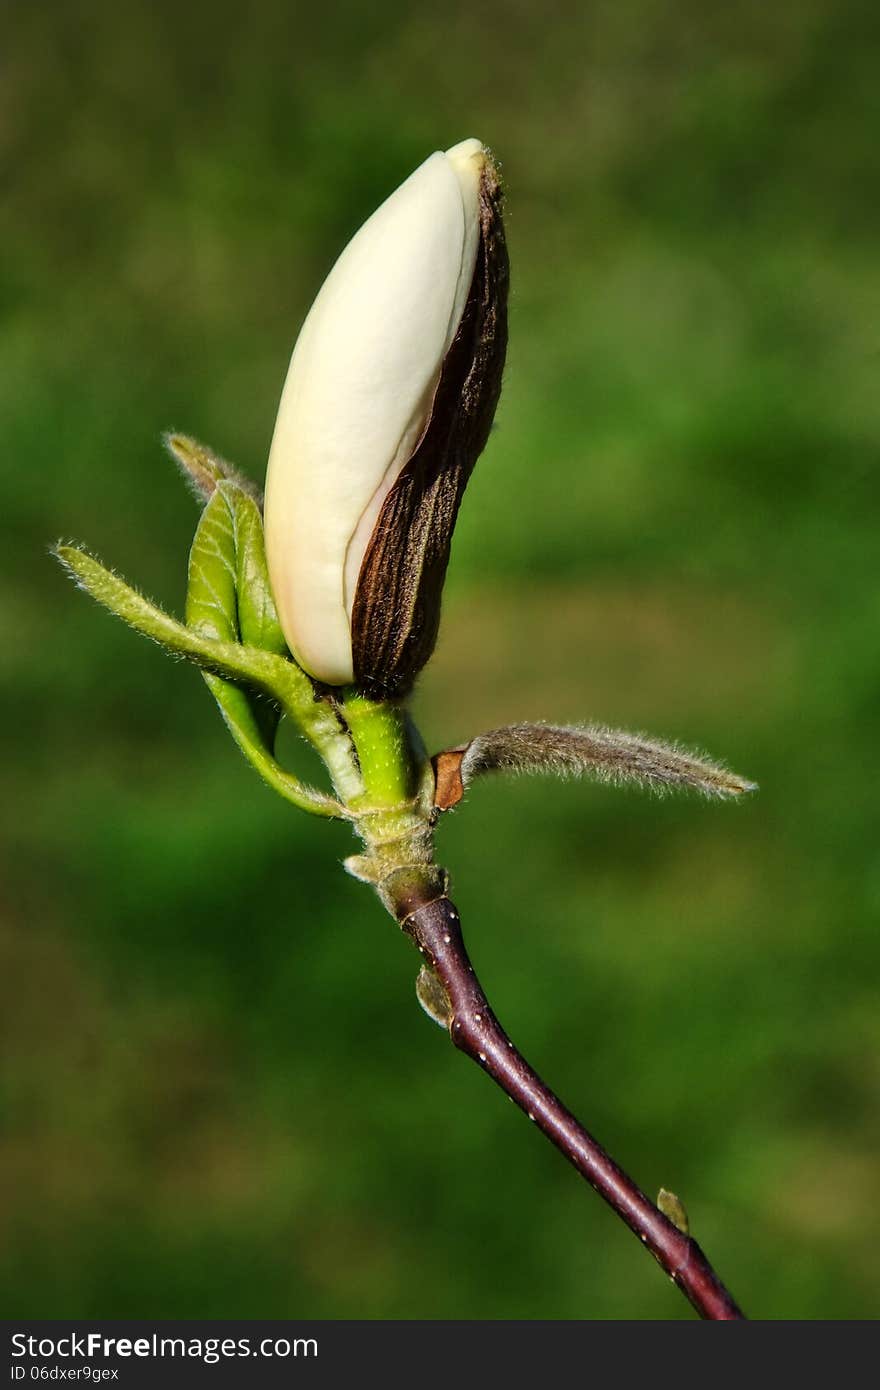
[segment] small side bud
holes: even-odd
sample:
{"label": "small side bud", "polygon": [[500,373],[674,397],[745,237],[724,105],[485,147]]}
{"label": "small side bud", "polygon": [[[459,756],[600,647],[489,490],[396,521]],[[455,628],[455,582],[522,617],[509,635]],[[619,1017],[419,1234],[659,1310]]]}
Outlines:
{"label": "small side bud", "polygon": [[690,1235],[688,1215],[684,1205],[679,1197],[674,1193],[662,1187],[658,1192],[657,1206],[664,1216],[684,1235]]}
{"label": "small side bud", "polygon": [[[78,586],[141,634],[159,643],[172,654],[188,658],[201,668],[218,703],[226,725],[244,755],[273,789],[293,804],[313,814],[333,818],[350,818],[347,809],[333,798],[302,783],[276,763],[267,740],[263,711],[272,712],[272,706],[251,701],[250,687],[265,693],[276,706],[283,707],[299,722],[305,710],[311,719],[315,694],[310,679],[291,662],[268,650],[239,643],[235,605],[234,531],[220,491],[202,514],[193,549],[187,607],[188,626],[180,623],[79,547],[59,544],[53,552]],[[212,587],[212,581],[225,574],[229,582]]]}
{"label": "small side bud", "polygon": [[453,1009],[447,990],[434,970],[422,964],[416,982],[416,992],[419,1003],[426,1014],[439,1026],[448,1030],[453,1017]]}

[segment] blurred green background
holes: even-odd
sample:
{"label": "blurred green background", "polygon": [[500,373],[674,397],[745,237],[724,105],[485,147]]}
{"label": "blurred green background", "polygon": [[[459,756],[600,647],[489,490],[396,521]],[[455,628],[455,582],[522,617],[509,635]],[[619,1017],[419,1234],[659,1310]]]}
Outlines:
{"label": "blurred green background", "polygon": [[742,808],[525,779],[479,785],[438,835],[475,958],[502,1018],[534,1063],[649,1192],[669,1186],[685,1199],[696,1234],[750,1313],[767,1318],[876,1317],[880,1271],[880,1057],[876,747],[880,720],[878,120],[877,5],[848,0],[499,4],[104,3],[5,5],[0,80],[0,409],[7,578],[3,588],[4,761],[0,1306],[6,1316],[682,1318],[690,1311],[633,1239],[511,1105],[425,1021],[414,1000],[415,955],[366,891],[341,871],[349,833],[299,815],[272,796],[234,750],[201,681],[75,593],[46,554],[52,539],[76,537],[178,613],[196,511],[158,446],[161,428],[186,428],[261,477],[287,361],[300,321],[332,260],[363,219],[431,151],[475,134],[496,150],[506,179],[513,286],[509,367],[496,430],[468,491],[454,548],[440,648],[417,693],[419,719],[432,750],[512,718],[595,719],[701,745],[762,784]]}

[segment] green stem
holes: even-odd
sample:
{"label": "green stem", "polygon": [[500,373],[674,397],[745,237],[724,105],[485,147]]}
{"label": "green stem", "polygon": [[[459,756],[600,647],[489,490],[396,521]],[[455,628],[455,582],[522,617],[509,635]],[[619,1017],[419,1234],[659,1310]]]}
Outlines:
{"label": "green stem", "polygon": [[357,759],[363,791],[347,803],[367,853],[347,859],[346,868],[357,877],[372,884],[389,911],[400,892],[406,893],[411,878],[421,888],[426,877],[446,881],[433,863],[433,800],[434,774],[421,738],[403,706],[369,700],[351,687],[344,692],[341,709]]}
{"label": "green stem", "polygon": [[385,702],[374,702],[351,690],[345,694],[343,711],[359,761],[364,794],[357,809],[372,810],[399,808],[413,801],[419,790],[421,768],[419,755],[422,751],[414,745],[410,724],[404,708]]}
{"label": "green stem", "polygon": [[281,694],[281,702],[285,712],[317,751],[327,767],[337,796],[351,809],[363,794],[364,787],[355,750],[342,714],[333,701],[316,698],[310,682],[309,694],[304,697],[296,684]]}

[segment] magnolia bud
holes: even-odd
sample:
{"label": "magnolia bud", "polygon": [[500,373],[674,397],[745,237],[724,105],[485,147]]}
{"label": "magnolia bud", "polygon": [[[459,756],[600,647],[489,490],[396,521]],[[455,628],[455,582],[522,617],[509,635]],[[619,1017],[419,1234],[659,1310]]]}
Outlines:
{"label": "magnolia bud", "polygon": [[313,677],[332,686],[354,682],[376,698],[404,694],[433,650],[439,621],[440,596],[460,500],[476,459],[486,442],[499,395],[506,345],[507,259],[500,213],[501,196],[495,167],[479,141],[470,140],[429,157],[366,222],[338,258],[303,325],[290,364],[272,442],[266,483],[265,528],[269,573],[282,627],[294,657]]}

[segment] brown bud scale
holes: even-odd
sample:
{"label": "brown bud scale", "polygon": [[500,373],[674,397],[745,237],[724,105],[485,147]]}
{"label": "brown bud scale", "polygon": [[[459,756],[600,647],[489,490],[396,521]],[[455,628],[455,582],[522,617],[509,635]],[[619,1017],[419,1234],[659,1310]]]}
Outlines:
{"label": "brown bud scale", "polygon": [[480,185],[480,238],[473,280],[459,329],[443,364],[428,423],[416,449],[385,499],[360,569],[351,618],[353,660],[356,684],[371,698],[384,699],[405,696],[434,649],[439,625],[441,593],[449,558],[452,534],[464,489],[489,434],[499,396],[507,343],[507,297],[509,269],[501,215],[502,196],[495,168],[487,162]]}

